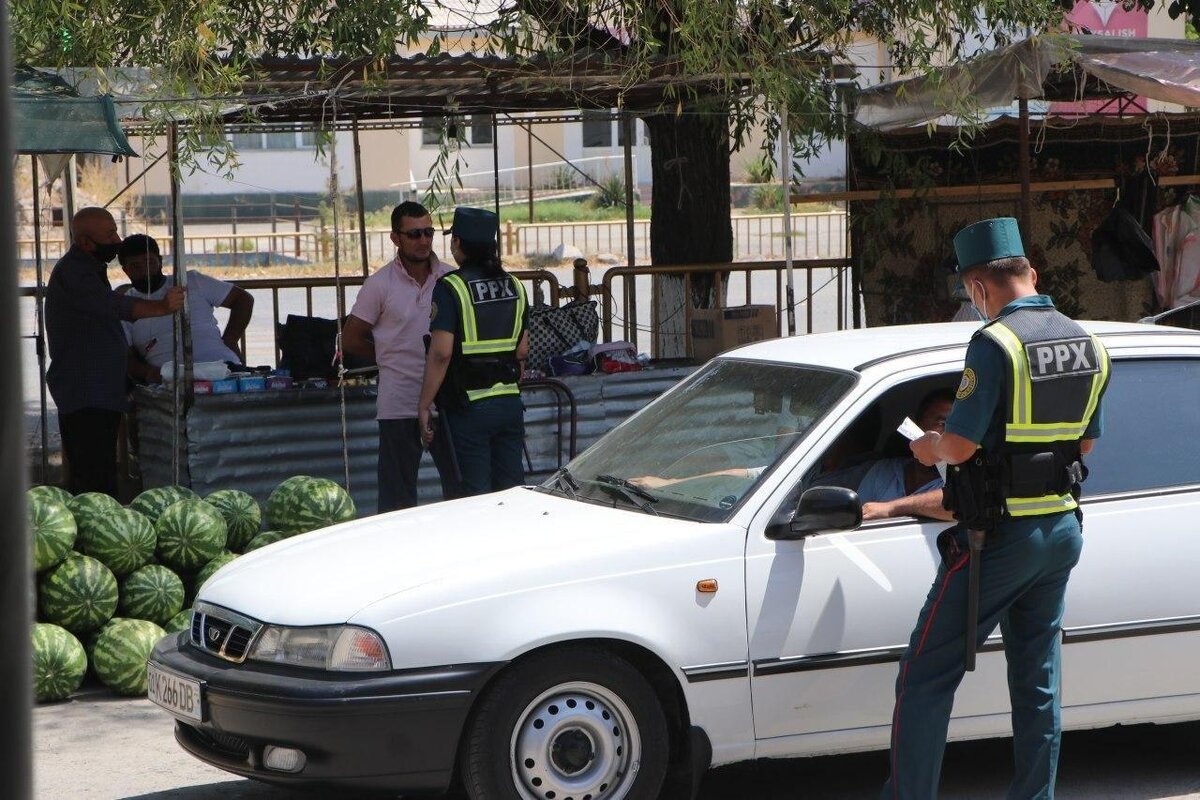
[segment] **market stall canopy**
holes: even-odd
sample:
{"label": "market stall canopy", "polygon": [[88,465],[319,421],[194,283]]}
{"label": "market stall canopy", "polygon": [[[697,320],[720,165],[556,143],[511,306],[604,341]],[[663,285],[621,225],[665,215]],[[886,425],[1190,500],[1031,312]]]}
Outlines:
{"label": "market stall canopy", "polygon": [[1171,39],[1142,39],[1081,35],[1052,35],[1033,37],[938,70],[930,75],[882,84],[860,92],[855,117],[858,123],[887,131],[929,122],[946,115],[963,115],[965,102],[976,110],[1009,107],[1014,99],[1072,102],[1099,97],[1140,96],[1188,107],[1200,107],[1200,42]]}
{"label": "market stall canopy", "polygon": [[25,67],[16,69],[12,92],[12,126],[15,152],[25,154],[56,154],[89,153],[136,156],[118,122],[112,96],[81,96],[58,75]]}

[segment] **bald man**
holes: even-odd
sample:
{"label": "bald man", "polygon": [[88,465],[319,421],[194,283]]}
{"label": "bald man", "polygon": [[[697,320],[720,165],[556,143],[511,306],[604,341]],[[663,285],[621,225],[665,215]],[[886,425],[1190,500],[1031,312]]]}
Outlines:
{"label": "bald man", "polygon": [[46,289],[46,329],[51,362],[47,374],[47,385],[58,410],[63,449],[69,471],[68,490],[74,494],[95,490],[117,496],[116,445],[120,415],[128,408],[126,370],[128,345],[121,322],[172,314],[183,306],[184,290],[172,287],[160,300],[139,300],[115,294],[107,276],[107,265],[117,254],[121,241],[113,216],[101,208],[90,207],[79,210],[71,221],[73,245],[54,267]]}

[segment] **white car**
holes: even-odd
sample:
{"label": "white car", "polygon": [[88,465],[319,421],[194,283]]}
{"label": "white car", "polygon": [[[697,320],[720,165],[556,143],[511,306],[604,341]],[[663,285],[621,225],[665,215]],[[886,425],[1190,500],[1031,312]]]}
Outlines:
{"label": "white car", "polygon": [[[957,386],[973,323],[880,328],[776,340],[725,353],[620,425],[546,484],[372,517],[280,542],[236,560],[202,587],[189,631],[161,641],[148,663],[151,698],[176,716],[176,738],[188,753],[233,773],[283,785],[371,787],[406,792],[438,792],[458,782],[475,799],[590,800],[658,797],[664,781],[688,794],[709,766],[758,758],[814,755],[887,748],[895,670],[940,558],[934,540],[947,523],[904,518],[862,524],[857,496],[842,484],[866,458],[907,453],[893,431],[930,388]],[[1105,403],[1105,427],[1084,486],[1084,552],[1070,582],[1064,631],[1063,721],[1066,728],[1200,719],[1200,597],[1193,570],[1200,556],[1200,333],[1153,326],[1089,322],[1111,353],[1114,367]],[[1003,648],[997,633],[958,692],[949,733],[954,740],[1011,734]]]}

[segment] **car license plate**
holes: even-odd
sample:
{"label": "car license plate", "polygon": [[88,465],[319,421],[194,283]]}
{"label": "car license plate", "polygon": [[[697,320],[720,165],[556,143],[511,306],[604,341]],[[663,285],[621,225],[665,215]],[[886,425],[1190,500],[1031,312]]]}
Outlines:
{"label": "car license plate", "polygon": [[178,716],[194,720],[203,723],[203,708],[202,685],[199,681],[183,677],[163,669],[151,662],[147,662],[147,695],[150,700],[161,707]]}

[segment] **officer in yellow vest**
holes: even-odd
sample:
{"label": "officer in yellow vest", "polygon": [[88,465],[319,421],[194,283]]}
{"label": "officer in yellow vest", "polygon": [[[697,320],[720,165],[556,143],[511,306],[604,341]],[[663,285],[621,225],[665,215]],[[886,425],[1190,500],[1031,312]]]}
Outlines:
{"label": "officer in yellow vest", "polygon": [[944,460],[950,464],[944,499],[959,524],[938,538],[943,560],[900,663],[892,725],[890,774],[882,798],[936,798],[953,696],[965,672],[969,556],[968,530],[986,532],[979,558],[978,622],[972,631],[976,648],[999,626],[1003,635],[1012,713],[1015,771],[1008,798],[1052,798],[1060,744],[1060,634],[1067,581],[1082,549],[1079,483],[1086,474],[1082,461],[1102,432],[1101,398],[1109,377],[1109,358],[1098,340],[1054,308],[1051,298],[1036,292],[1036,274],[1026,259],[1016,220],[1000,217],[966,226],[954,239],[959,273],[975,307],[990,321],[970,341],[961,382],[943,434],[929,433],[911,444],[915,457],[928,466]]}
{"label": "officer in yellow vest", "polygon": [[528,349],[528,309],[523,285],[503,270],[497,252],[498,217],[483,209],[460,207],[455,212],[451,228],[451,254],[460,268],[440,278],[432,293],[431,336],[418,412],[423,440],[428,444],[434,435],[431,408],[435,403],[451,439],[458,464],[463,494],[469,496],[523,485],[522,446],[524,434],[523,409],[518,384]]}

